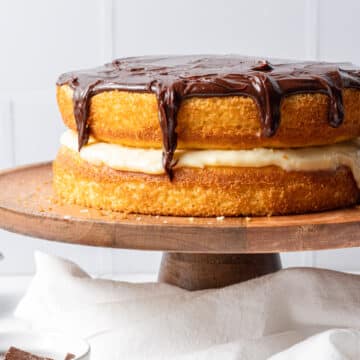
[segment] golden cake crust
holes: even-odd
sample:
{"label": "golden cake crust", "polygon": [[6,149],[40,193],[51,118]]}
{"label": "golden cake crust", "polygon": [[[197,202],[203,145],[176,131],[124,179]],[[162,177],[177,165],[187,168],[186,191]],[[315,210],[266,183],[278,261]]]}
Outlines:
{"label": "golden cake crust", "polygon": [[[343,96],[345,115],[344,123],[338,128],[333,128],[328,124],[329,99],[327,95],[317,93],[301,94],[285,97],[281,106],[281,121],[280,128],[273,137],[268,138],[260,137],[260,116],[257,105],[251,97],[234,96],[203,98],[192,98],[184,100],[179,110],[177,131],[178,135],[178,148],[221,149],[244,149],[260,147],[284,148],[291,147],[304,147],[331,144],[360,136],[360,91],[353,89],[344,89]],[[155,94],[120,91],[106,91],[93,96],[91,100],[89,121],[92,135],[99,140],[111,143],[116,143],[129,146],[162,148],[162,135],[159,124],[157,100]],[[73,90],[67,85],[57,87],[57,98],[60,111],[65,124],[71,129],[76,130],[73,109],[72,96]]]}
{"label": "golden cake crust", "polygon": [[359,191],[350,170],[346,167],[341,167],[334,171],[313,171],[305,172],[295,171],[287,172],[275,166],[270,166],[262,168],[216,167],[200,169],[194,168],[180,168],[175,170],[173,182],[170,182],[166,175],[154,175],[114,170],[105,166],[95,166],[83,160],[77,153],[62,146],[54,163],[54,188],[57,195],[66,202],[85,206],[131,213],[184,216],[248,216],[302,213],[326,210],[354,205],[359,199]]}

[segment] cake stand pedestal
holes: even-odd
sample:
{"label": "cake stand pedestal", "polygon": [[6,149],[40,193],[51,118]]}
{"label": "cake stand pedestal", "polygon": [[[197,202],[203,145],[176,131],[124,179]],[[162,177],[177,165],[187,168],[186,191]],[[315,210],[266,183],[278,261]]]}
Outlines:
{"label": "cake stand pedestal", "polygon": [[278,253],[274,254],[203,254],[181,253],[177,252],[175,253],[164,253],[162,259],[159,275],[159,281],[175,285],[190,290],[196,290],[221,287],[244,281],[280,270],[281,266],[280,256]]}
{"label": "cake stand pedestal", "polygon": [[52,170],[51,163],[42,163],[0,172],[0,228],[22,234],[45,239],[84,245],[129,249],[164,251],[158,280],[192,290],[220,287],[247,280],[279,270],[281,266],[279,252],[330,249],[360,246],[360,208],[356,207],[352,208],[306,215],[244,218],[198,218],[134,215],[91,209],[73,205],[64,205],[58,202],[52,193]]}

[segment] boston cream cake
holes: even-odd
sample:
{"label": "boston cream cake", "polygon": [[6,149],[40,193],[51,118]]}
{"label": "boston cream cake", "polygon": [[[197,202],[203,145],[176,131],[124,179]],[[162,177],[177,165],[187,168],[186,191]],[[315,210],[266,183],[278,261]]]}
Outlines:
{"label": "boston cream cake", "polygon": [[59,197],[66,202],[103,209],[159,215],[200,216],[226,216],[304,213],[354,205],[359,201],[360,173],[360,90],[360,69],[348,64],[309,62],[295,63],[284,61],[230,56],[141,57],[120,59],[99,68],[63,74],[58,80],[57,97],[60,111],[68,130],[61,136],[61,148],[54,164],[54,188]]}

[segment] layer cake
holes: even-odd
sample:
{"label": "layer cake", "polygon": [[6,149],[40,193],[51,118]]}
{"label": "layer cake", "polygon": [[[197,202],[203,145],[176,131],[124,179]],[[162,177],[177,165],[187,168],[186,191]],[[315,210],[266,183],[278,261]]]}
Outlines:
{"label": "layer cake", "polygon": [[109,210],[159,215],[196,216],[248,216],[303,213],[325,210],[354,205],[359,201],[360,171],[359,138],[360,134],[360,69],[348,63],[294,62],[229,55],[225,56],[176,56],[123,58],[95,69],[71,72],[61,75],[57,83],[57,96],[60,112],[65,124],[70,129],[61,137],[61,147],[54,165],[54,190],[65,202]]}

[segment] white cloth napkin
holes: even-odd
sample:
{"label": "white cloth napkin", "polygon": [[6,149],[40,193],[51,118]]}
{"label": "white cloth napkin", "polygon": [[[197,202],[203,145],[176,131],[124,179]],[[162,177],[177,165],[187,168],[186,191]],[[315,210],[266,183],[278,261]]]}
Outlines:
{"label": "white cloth napkin", "polygon": [[92,347],[92,360],[149,359],[246,359],[294,360],[298,359],[337,360],[360,359],[360,313],[360,276],[324,270],[306,269],[288,269],[253,280],[220,289],[190,292],[169,285],[156,283],[135,284],[98,279],[93,279],[76,265],[68,261],[36,252],[36,274],[25,296],[17,307],[16,316],[29,322],[34,329],[62,331],[79,335],[88,339]]}

